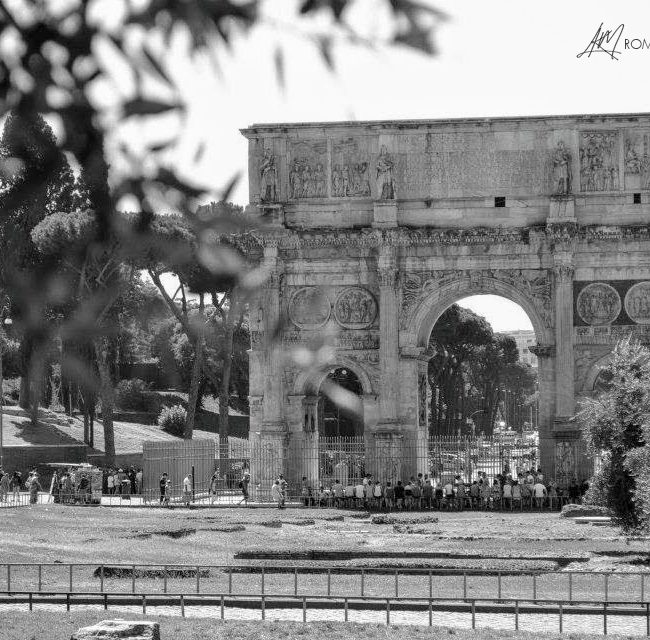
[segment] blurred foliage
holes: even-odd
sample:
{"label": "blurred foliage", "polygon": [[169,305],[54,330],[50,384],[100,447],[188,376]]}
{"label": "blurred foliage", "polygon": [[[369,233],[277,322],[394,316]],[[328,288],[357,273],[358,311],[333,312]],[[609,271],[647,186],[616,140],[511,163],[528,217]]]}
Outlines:
{"label": "blurred foliage", "polygon": [[175,405],[170,407],[164,407],[161,412],[158,418],[158,424],[165,432],[178,437],[184,437],[185,429],[187,418],[187,411],[182,405]]}
{"label": "blurred foliage", "polygon": [[[192,291],[211,300],[213,309],[223,323],[224,354],[232,351],[235,337],[245,324],[247,295],[265,280],[257,255],[245,260],[246,249],[235,238],[261,223],[216,203],[200,210],[199,205],[214,198],[215,185],[198,185],[169,164],[180,141],[188,107],[179,82],[170,71],[173,38],[186,37],[188,61],[201,54],[212,60],[218,73],[221,55],[235,40],[248,38],[256,25],[271,25],[277,32],[275,63],[279,83],[284,83],[283,35],[291,28],[273,17],[286,4],[264,0],[145,0],[134,2],[123,0],[0,0],[0,116],[7,116],[0,152],[0,289],[9,296],[16,336],[21,340],[22,403],[30,395],[34,422],[52,341],[59,340],[64,396],[71,405],[75,387],[84,408],[87,442],[91,443],[95,398],[100,391],[108,465],[114,453],[111,417],[119,362],[126,352],[124,326],[132,325],[139,302],[132,289],[141,286],[138,271],[146,270],[195,349],[205,341],[205,328],[213,319],[208,315],[192,323],[187,312],[187,294]],[[428,55],[434,52],[433,35],[444,14],[416,0],[376,0],[389,13],[387,32],[368,36],[353,15],[364,0],[319,0],[300,3],[293,8],[296,31],[316,47],[326,67],[336,72],[335,47],[342,43],[365,47],[405,46]],[[137,150],[123,130],[136,124],[139,130],[171,116],[181,123],[181,133],[170,138],[143,141]],[[224,371],[221,381],[212,374],[209,356],[193,372],[194,389],[201,370],[220,393],[226,432],[230,372]],[[181,282],[180,301],[164,292],[162,273],[176,274]],[[218,193],[217,201],[227,201],[237,176]],[[118,205],[127,198],[134,213],[121,212]],[[193,157],[198,161],[205,150],[201,142]],[[39,113],[56,129],[56,138]]]}
{"label": "blurred foliage", "polygon": [[595,398],[584,399],[578,416],[590,453],[601,457],[600,469],[591,484],[589,497],[594,502],[610,508],[625,531],[636,532],[650,530],[650,449],[647,445],[650,441],[650,349],[629,339],[618,342],[612,353],[610,362],[602,368],[609,381],[606,389]]}

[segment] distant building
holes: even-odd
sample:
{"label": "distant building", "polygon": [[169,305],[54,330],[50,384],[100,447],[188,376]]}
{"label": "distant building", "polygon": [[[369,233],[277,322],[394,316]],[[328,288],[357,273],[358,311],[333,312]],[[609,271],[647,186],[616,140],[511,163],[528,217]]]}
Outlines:
{"label": "distant building", "polygon": [[529,347],[533,346],[537,343],[535,332],[532,330],[518,330],[516,331],[503,332],[502,335],[506,335],[512,337],[516,343],[520,362],[527,364],[534,368],[537,368],[537,357],[529,351]]}

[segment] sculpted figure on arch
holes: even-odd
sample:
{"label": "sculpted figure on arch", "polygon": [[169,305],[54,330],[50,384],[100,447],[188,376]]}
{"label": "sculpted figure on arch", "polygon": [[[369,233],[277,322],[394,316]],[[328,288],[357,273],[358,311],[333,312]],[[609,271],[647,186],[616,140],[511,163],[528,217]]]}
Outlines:
{"label": "sculpted figure on arch", "polygon": [[395,199],[395,193],[393,173],[394,162],[388,153],[385,145],[382,145],[380,154],[377,160],[376,171],[377,191],[380,199]]}
{"label": "sculpted figure on arch", "polygon": [[571,156],[562,141],[559,141],[553,155],[553,188],[555,194],[563,195],[571,193],[572,184],[571,163]]}

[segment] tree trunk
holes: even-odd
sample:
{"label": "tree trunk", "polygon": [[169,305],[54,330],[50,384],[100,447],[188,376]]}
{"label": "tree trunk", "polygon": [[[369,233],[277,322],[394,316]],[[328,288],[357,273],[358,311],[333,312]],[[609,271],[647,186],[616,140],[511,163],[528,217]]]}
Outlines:
{"label": "tree trunk", "polygon": [[[195,341],[194,348],[195,354],[189,391],[188,396],[188,406],[186,423],[183,435],[184,439],[192,439],[196,413],[196,408],[197,404],[203,364],[205,345],[205,340],[203,330],[201,330]],[[199,321],[202,328],[204,320],[203,318],[204,310],[204,297],[202,293],[199,298]]]}
{"label": "tree trunk", "polygon": [[232,367],[234,332],[235,319],[238,313],[238,306],[237,295],[234,291],[231,295],[229,308],[225,318],[223,353],[223,366],[221,386],[219,396],[219,436],[220,446],[227,449],[229,433],[229,401],[230,395],[229,390]]}
{"label": "tree trunk", "polygon": [[113,416],[114,408],[114,390],[107,350],[104,340],[100,339],[95,344],[95,348],[100,378],[100,394],[102,405],[102,419],[104,435],[105,455],[104,464],[109,467],[113,466],[115,461],[115,446]]}
{"label": "tree trunk", "polygon": [[20,383],[19,400],[19,406],[25,410],[29,409],[31,399],[30,376],[31,359],[33,342],[30,336],[26,335],[23,339],[20,344],[21,379]]}

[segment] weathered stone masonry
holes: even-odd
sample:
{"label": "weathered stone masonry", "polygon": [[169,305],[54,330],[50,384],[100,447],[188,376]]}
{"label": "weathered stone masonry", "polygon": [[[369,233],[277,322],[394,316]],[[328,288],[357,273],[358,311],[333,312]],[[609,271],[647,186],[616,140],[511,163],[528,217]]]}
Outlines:
{"label": "weathered stone masonry", "polygon": [[[260,298],[250,359],[251,436],[257,444],[277,450],[277,468],[265,470],[270,477],[282,469],[292,476],[303,471],[288,469],[283,457],[293,443],[315,441],[319,431],[313,396],[332,365],[344,365],[356,373],[363,386],[364,428],[367,447],[404,452],[403,474],[425,469],[403,444],[425,439],[427,416],[425,373],[428,337],[438,317],[450,304],[468,295],[486,293],[504,296],[523,306],[536,331],[539,363],[541,460],[544,470],[562,481],[585,474],[577,447],[576,398],[592,392],[600,369],[617,339],[630,333],[650,343],[650,114],[616,115],[346,123],[254,125],[242,132],[249,139],[249,182],[251,209],[264,211],[272,222],[267,232],[258,234],[270,278]],[[306,371],[284,355],[287,350],[304,347],[318,357]],[[283,318],[286,322],[281,345],[271,340],[271,333]],[[313,345],[331,344],[329,352]]]}

